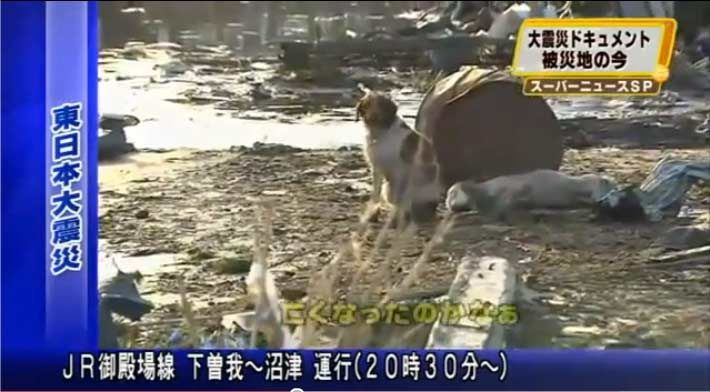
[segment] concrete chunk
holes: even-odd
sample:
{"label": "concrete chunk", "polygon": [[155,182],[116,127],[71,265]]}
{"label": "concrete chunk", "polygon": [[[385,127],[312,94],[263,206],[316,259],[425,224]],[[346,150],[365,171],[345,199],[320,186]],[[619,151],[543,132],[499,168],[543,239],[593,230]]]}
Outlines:
{"label": "concrete chunk", "polygon": [[434,325],[430,334],[427,349],[465,349],[502,348],[506,347],[505,334],[505,325],[501,321],[500,317],[477,317],[471,313],[471,305],[480,310],[480,304],[490,304],[490,309],[499,309],[507,305],[514,305],[517,278],[514,267],[505,259],[497,257],[479,257],[467,256],[463,258],[449,292],[449,300],[451,304],[462,304],[466,310],[464,315],[457,321],[452,320],[446,323],[441,316]]}

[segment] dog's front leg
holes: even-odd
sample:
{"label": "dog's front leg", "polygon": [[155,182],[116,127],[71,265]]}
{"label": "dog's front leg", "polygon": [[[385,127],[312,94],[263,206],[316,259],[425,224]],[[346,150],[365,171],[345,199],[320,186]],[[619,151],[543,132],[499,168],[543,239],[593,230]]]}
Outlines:
{"label": "dog's front leg", "polygon": [[382,190],[383,186],[384,178],[383,174],[378,170],[373,167],[372,172],[372,187],[371,202],[374,204],[380,204],[382,196]]}
{"label": "dog's front leg", "polygon": [[383,174],[378,170],[372,167],[372,191],[370,196],[370,200],[367,206],[365,215],[365,220],[371,222],[376,222],[379,218],[381,210],[383,186],[384,180]]}

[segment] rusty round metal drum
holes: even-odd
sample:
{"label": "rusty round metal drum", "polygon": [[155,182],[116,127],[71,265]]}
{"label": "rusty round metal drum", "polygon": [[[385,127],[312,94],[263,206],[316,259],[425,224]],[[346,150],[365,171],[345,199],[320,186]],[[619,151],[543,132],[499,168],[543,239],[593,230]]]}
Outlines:
{"label": "rusty round metal drum", "polygon": [[554,113],[545,100],[539,97],[529,97],[522,94],[522,86],[518,79],[504,71],[493,71],[464,68],[436,83],[425,96],[420,106],[415,126],[418,131],[429,137],[433,144],[440,167],[440,178],[444,186],[448,187],[459,181],[471,179],[482,181],[502,175],[516,174],[538,169],[559,169],[563,153],[563,144],[560,125]]}

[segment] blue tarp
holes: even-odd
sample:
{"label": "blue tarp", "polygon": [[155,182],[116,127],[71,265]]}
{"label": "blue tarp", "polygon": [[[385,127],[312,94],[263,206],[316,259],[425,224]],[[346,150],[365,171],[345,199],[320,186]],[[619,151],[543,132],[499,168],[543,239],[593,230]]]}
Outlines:
{"label": "blue tarp", "polygon": [[[680,160],[674,160],[667,157],[658,162],[646,179],[635,191],[647,218],[651,221],[658,221],[669,215],[677,216],[678,213],[687,193],[698,181],[702,181],[710,185],[710,154],[706,162],[692,162]],[[623,190],[615,189],[603,196],[599,202],[613,207],[617,205],[623,194]]]}

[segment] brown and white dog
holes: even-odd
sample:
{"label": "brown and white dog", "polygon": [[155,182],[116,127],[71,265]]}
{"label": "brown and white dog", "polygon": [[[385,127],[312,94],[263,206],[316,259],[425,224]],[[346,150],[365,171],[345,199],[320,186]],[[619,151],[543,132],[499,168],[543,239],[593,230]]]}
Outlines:
{"label": "brown and white dog", "polygon": [[459,182],[450,187],[447,193],[446,205],[449,210],[456,212],[471,210],[475,209],[486,215],[492,216],[497,219],[507,219],[510,213],[517,210],[552,209],[571,209],[589,207],[593,206],[595,202],[616,187],[612,181],[602,176],[595,174],[589,174],[578,176],[572,176],[553,170],[535,170],[528,173],[498,177],[479,183],[470,180]]}
{"label": "brown and white dog", "polygon": [[442,195],[442,190],[438,181],[438,168],[431,143],[427,138],[412,129],[397,113],[397,105],[387,96],[360,87],[366,93],[359,101],[356,107],[356,121],[362,120],[366,129],[365,155],[371,170],[373,187],[371,201],[379,206],[382,200],[383,185],[386,189],[386,201],[393,205],[397,212],[402,212],[405,220],[423,223],[432,219]]}

